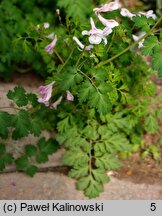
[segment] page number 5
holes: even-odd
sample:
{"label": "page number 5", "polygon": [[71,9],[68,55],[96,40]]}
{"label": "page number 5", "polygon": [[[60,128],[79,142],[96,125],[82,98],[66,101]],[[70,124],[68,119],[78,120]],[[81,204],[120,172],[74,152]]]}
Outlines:
{"label": "page number 5", "polygon": [[156,209],[156,203],[151,203],[150,208],[151,211],[155,211]]}

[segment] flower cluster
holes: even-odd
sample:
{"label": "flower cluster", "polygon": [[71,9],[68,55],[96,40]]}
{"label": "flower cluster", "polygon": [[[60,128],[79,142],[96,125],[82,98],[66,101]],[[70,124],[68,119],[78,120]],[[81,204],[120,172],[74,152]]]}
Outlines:
{"label": "flower cluster", "polygon": [[[150,10],[147,12],[140,12],[136,14],[131,13],[128,9],[124,8],[122,8],[122,4],[117,0],[116,0],[113,2],[107,3],[102,6],[99,8],[94,8],[93,10],[95,13],[100,22],[105,26],[104,29],[98,29],[95,25],[94,21],[92,17],[90,19],[91,28],[88,32],[87,30],[82,31],[82,35],[88,35],[89,37],[89,43],[92,44],[100,44],[102,41],[103,39],[105,46],[107,43],[107,36],[112,33],[114,27],[118,26],[119,24],[116,20],[112,19],[106,19],[99,13],[102,13],[109,12],[114,10],[121,9],[120,12],[121,15],[125,17],[127,17],[131,19],[135,16],[140,16],[142,15],[147,17],[148,18],[156,19],[156,15],[154,14],[152,10]],[[73,38],[77,44],[78,44],[81,49],[90,50],[89,47],[92,49],[93,47],[90,45],[85,47],[79,40],[78,38],[74,37]],[[142,33],[142,36],[141,35],[139,36],[133,35],[133,38],[135,41],[139,39],[146,33]],[[143,41],[139,44],[139,48],[141,48],[143,45]]]}
{"label": "flower cluster", "polygon": [[[40,97],[38,98],[38,102],[41,103],[42,103],[46,106],[50,106],[50,108],[54,109],[58,108],[57,107],[61,102],[63,98],[63,96],[60,96],[54,103],[50,103],[50,100],[52,96],[52,92],[53,86],[55,83],[55,81],[54,81],[49,84],[44,86],[40,86],[39,89]],[[69,101],[73,101],[74,99],[74,97],[71,92],[67,90],[66,93],[66,99]]]}

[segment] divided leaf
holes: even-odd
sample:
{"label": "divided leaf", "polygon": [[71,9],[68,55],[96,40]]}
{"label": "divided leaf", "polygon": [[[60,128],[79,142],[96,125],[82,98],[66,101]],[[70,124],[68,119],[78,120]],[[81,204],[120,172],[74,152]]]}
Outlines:
{"label": "divided leaf", "polygon": [[153,59],[152,66],[154,70],[158,70],[158,76],[161,77],[162,77],[162,54],[160,53],[156,53],[153,55]]}
{"label": "divided leaf", "polygon": [[9,99],[14,101],[17,105],[18,106],[20,107],[25,106],[29,103],[28,102],[26,95],[26,92],[24,88],[20,87],[15,87],[13,91],[11,89],[8,93],[7,96]]}
{"label": "divided leaf", "polygon": [[0,137],[3,137],[1,138],[6,139],[8,136],[8,127],[12,126],[11,125],[11,116],[6,112],[0,112]]}
{"label": "divided leaf", "polygon": [[82,166],[87,164],[89,160],[89,159],[88,155],[84,152],[78,147],[74,148],[65,153],[64,158],[63,156],[63,161],[65,165],[79,167],[77,166]]}
{"label": "divided leaf", "polygon": [[145,55],[151,55],[155,52],[160,52],[160,44],[157,37],[155,36],[151,36],[147,38],[146,38],[143,45],[144,45],[143,49],[142,50],[142,54]]}
{"label": "divided leaf", "polygon": [[16,139],[24,137],[28,135],[30,130],[30,122],[28,112],[24,110],[20,110],[18,114],[13,116],[12,120],[12,124],[15,128],[12,135],[13,139]]}
{"label": "divided leaf", "polygon": [[112,105],[110,100],[108,96],[108,95],[103,94],[99,92],[95,91],[95,92],[91,94],[89,101],[90,108],[91,107],[92,107],[97,109],[99,113],[104,115],[110,112],[112,108]]}
{"label": "divided leaf", "polygon": [[38,167],[34,166],[36,165],[31,165],[27,157],[28,156],[23,155],[25,156],[22,156],[15,160],[16,165],[17,169],[23,171],[28,175],[32,177],[33,177],[36,172],[38,171]]}
{"label": "divided leaf", "polygon": [[11,153],[7,153],[6,150],[6,146],[4,144],[0,144],[0,171],[3,171],[4,170],[6,165],[11,164],[13,161],[13,157]]}
{"label": "divided leaf", "polygon": [[91,98],[91,94],[95,92],[96,91],[94,87],[89,80],[85,80],[81,86],[79,91],[78,98],[80,102],[80,103],[84,102],[89,99],[90,96]]}

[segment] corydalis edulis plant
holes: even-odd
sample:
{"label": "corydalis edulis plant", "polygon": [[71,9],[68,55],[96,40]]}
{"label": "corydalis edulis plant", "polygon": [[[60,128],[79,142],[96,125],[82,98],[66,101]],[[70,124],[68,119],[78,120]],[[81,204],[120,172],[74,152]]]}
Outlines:
{"label": "corydalis edulis plant", "polygon": [[[39,87],[40,98],[36,98],[32,95],[25,93],[23,89],[17,88],[13,91],[9,91],[8,98],[14,101],[18,107],[19,113],[12,116],[0,112],[0,118],[6,124],[7,120],[11,118],[12,125],[5,125],[12,128],[15,124],[15,131],[13,128],[13,137],[16,138],[32,133],[36,135],[40,134],[40,122],[51,131],[57,132],[56,138],[60,145],[63,145],[66,150],[63,160],[64,164],[72,167],[68,175],[78,180],[77,184],[77,188],[84,191],[85,195],[91,198],[98,196],[103,190],[103,184],[108,181],[107,170],[112,170],[119,167],[119,155],[130,155],[135,149],[140,148],[141,138],[142,134],[147,131],[152,133],[158,131],[157,116],[160,112],[147,106],[152,101],[148,96],[154,95],[155,91],[155,87],[149,79],[153,72],[143,60],[142,55],[152,55],[152,68],[158,70],[159,75],[162,75],[162,66],[161,43],[162,33],[158,26],[162,18],[156,20],[153,12],[136,12],[123,9],[121,4],[116,1],[95,8],[91,17],[85,25],[76,24],[74,20],[67,18],[67,25],[60,24],[55,30],[50,32],[50,28],[44,29],[48,32],[40,31],[40,38],[42,50],[45,54],[48,68],[52,71],[52,76],[46,81],[47,85]],[[32,174],[36,172],[36,168],[30,165],[30,157],[36,156],[37,162],[48,161],[48,155],[54,151],[51,141],[46,141],[41,139],[34,148],[30,144],[25,150],[25,156],[21,160],[17,160],[17,166],[26,172]],[[1,136],[6,137],[6,131],[3,126],[0,130]],[[28,101],[34,107],[27,111],[27,105]],[[6,158],[6,152],[2,145],[2,149]],[[52,65],[49,61],[48,57],[52,59]],[[44,49],[48,44],[50,49]]]}
{"label": "corydalis edulis plant", "polygon": [[[143,12],[132,12],[125,8],[117,1],[101,5],[103,6],[94,8],[93,17],[90,17],[90,28],[75,30],[76,35],[58,35],[58,40],[55,49],[61,56],[60,44],[67,43],[68,55],[65,60],[59,61],[65,63],[60,64],[50,80],[55,80],[56,84],[53,89],[53,97],[60,95],[56,102],[55,110],[59,119],[57,123],[57,131],[58,133],[56,138],[59,143],[64,145],[67,150],[63,159],[64,163],[72,168],[69,175],[78,180],[77,187],[80,190],[84,190],[86,196],[91,198],[99,195],[103,190],[103,183],[108,182],[107,170],[115,169],[119,167],[118,154],[125,152],[130,152],[135,145],[139,145],[142,131],[148,130],[148,123],[142,125],[143,119],[150,114],[146,103],[143,103],[143,97],[154,93],[154,86],[148,79],[152,72],[139,54],[136,53],[136,49],[131,49],[136,46],[141,51],[141,55],[151,55],[153,58],[153,69],[159,69],[159,75],[162,75],[160,59],[162,60],[160,51],[161,47],[161,39],[156,34],[161,31],[156,28],[160,22],[162,18],[156,21],[156,16],[153,11]],[[67,95],[67,100],[63,100],[66,91]],[[141,133],[137,130],[141,124]],[[77,44],[77,49],[74,48]]]}

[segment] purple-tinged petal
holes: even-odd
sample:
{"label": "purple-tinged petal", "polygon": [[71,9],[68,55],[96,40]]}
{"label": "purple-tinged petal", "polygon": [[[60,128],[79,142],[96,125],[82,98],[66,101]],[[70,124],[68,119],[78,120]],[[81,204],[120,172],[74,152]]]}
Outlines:
{"label": "purple-tinged petal", "polygon": [[136,14],[131,13],[128,9],[124,8],[122,8],[120,12],[121,15],[125,17],[128,17],[132,19],[132,17],[136,16]]}
{"label": "purple-tinged petal", "polygon": [[105,27],[103,30],[103,35],[104,37],[107,36],[112,33],[112,29],[108,27]]}
{"label": "purple-tinged petal", "polygon": [[102,40],[102,37],[101,37],[97,35],[91,35],[89,38],[89,42],[92,44],[100,44]]}
{"label": "purple-tinged petal", "polygon": [[53,41],[45,47],[45,51],[50,54],[54,53],[53,52],[53,50],[55,46],[58,39],[57,36],[55,36]]}
{"label": "purple-tinged petal", "polygon": [[97,15],[102,24],[106,26],[106,27],[113,28],[119,25],[120,24],[116,21],[112,19],[106,19],[99,14]]}
{"label": "purple-tinged petal", "polygon": [[70,91],[68,89],[66,92],[66,99],[69,101],[74,101],[74,97]]}
{"label": "purple-tinged petal", "polygon": [[142,15],[148,17],[146,18],[150,18],[150,17],[155,20],[156,19],[156,15],[154,14],[153,10],[148,10],[150,11],[144,12],[140,11],[138,14],[138,15]]}
{"label": "purple-tinged petal", "polygon": [[38,98],[38,102],[43,103],[47,106],[49,105],[49,101],[52,95],[52,91],[53,85],[55,82],[54,80],[53,82],[49,84],[44,86],[40,86],[39,88],[40,98]]}
{"label": "purple-tinged petal", "polygon": [[89,45],[85,47],[85,50],[90,51],[92,48],[93,50],[93,45]]}
{"label": "purple-tinged petal", "polygon": [[104,4],[102,7],[98,8],[94,8],[93,10],[95,13],[106,12],[116,10],[120,8],[121,8],[122,5],[117,1],[113,2],[112,2]]}
{"label": "purple-tinged petal", "polygon": [[56,109],[59,104],[60,104],[62,100],[62,96],[60,96],[58,100],[57,100],[52,104],[51,104],[50,108],[52,109]]}
{"label": "purple-tinged petal", "polygon": [[97,29],[96,28],[94,21],[92,17],[90,17],[90,22],[92,31],[93,30]]}

